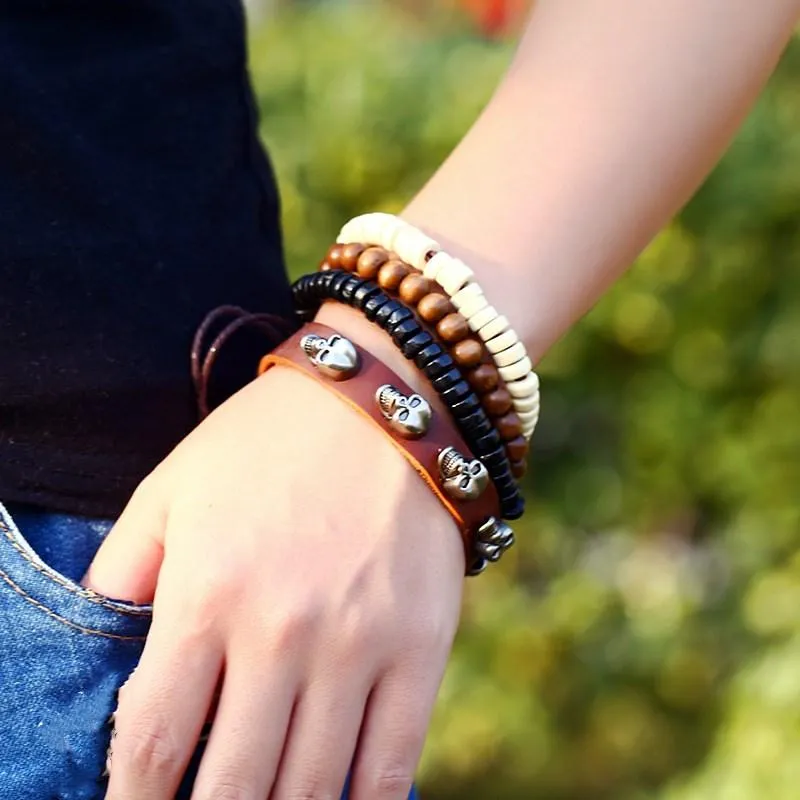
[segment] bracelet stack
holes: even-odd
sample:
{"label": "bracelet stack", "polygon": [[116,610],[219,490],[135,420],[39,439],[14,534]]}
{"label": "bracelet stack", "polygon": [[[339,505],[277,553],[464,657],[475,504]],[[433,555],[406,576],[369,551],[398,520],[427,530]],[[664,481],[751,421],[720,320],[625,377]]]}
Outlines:
{"label": "bracelet stack", "polygon": [[464,537],[468,575],[478,574],[513,544],[513,532],[500,519],[512,520],[521,517],[525,505],[516,480],[524,474],[530,439],[539,417],[539,382],[527,353],[506,318],[490,305],[468,265],[444,253],[436,242],[411,225],[388,214],[366,214],[346,224],[320,266],[319,272],[302,277],[291,287],[297,312],[308,323],[324,301],[348,304],[386,332],[403,355],[419,369],[446,408],[448,419],[433,411],[423,396],[411,392],[396,375],[345,338],[319,325],[306,326],[297,341],[289,340],[278,353],[265,357],[261,371],[280,363],[295,366],[324,382],[352,406],[363,411],[387,433],[455,519]]}
{"label": "bracelet stack", "polygon": [[507,319],[491,306],[474,278],[474,273],[466,264],[442,251],[438,243],[413,226],[393,215],[382,213],[371,213],[354,218],[343,227],[337,239],[338,244],[366,243],[380,246],[390,252],[396,253],[398,258],[415,269],[425,277],[436,282],[467,321],[468,326],[484,341],[513,399],[513,405],[523,423],[524,436],[528,439],[532,436],[539,417],[539,382],[525,349]]}
{"label": "bracelet stack", "polygon": [[514,476],[518,478],[523,476],[527,465],[528,439],[523,434],[523,424],[514,406],[514,400],[484,342],[470,330],[467,320],[435,282],[425,277],[381,247],[367,247],[361,244],[332,245],[321,268],[324,272],[336,264],[366,279],[372,279],[393,297],[403,302],[414,311],[426,329],[438,338],[479,397],[483,408],[503,440]]}
{"label": "bracelet stack", "polygon": [[471,456],[467,445],[446,417],[435,415],[427,401],[408,387],[403,380],[372,355],[329,328],[318,323],[310,323],[260,361],[259,374],[275,366],[292,367],[318,380],[381,430],[409,462],[452,516],[462,534],[468,575],[482,572],[488,561],[496,561],[514,541],[512,529],[497,518],[498,497],[484,464]]}

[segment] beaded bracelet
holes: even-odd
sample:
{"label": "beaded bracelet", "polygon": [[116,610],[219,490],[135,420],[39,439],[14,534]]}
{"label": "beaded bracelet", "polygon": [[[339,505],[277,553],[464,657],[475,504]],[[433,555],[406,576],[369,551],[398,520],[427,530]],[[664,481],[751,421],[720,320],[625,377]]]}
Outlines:
{"label": "beaded bracelet", "polygon": [[354,243],[347,245],[333,244],[319,268],[323,271],[339,267],[369,280],[375,279],[380,287],[412,308],[421,319],[435,330],[448,349],[452,358],[480,397],[482,405],[500,434],[510,461],[513,475],[518,479],[524,475],[527,467],[528,441],[522,434],[522,422],[513,407],[513,399],[497,369],[492,363],[491,355],[480,338],[469,330],[466,318],[457,310],[446,296],[436,291],[437,285],[409,265],[395,257],[383,248]]}
{"label": "beaded bracelet", "polygon": [[523,344],[510,326],[509,321],[490,305],[474,278],[474,273],[467,265],[443,252],[437,242],[400,218],[385,213],[370,213],[355,218],[343,226],[336,243],[347,244],[363,242],[379,245],[396,254],[405,262],[419,270],[425,277],[436,281],[451,299],[455,307],[467,320],[469,327],[479,335],[491,353],[500,374],[506,382],[514,407],[522,421],[524,436],[529,439],[532,435],[539,417],[539,382]]}
{"label": "beaded bracelet", "polygon": [[413,312],[402,303],[393,299],[376,284],[341,270],[331,270],[304,276],[292,285],[295,306],[302,317],[309,319],[315,314],[323,300],[332,300],[350,305],[361,310],[368,319],[387,331],[405,357],[413,361],[428,379],[450,412],[457,428],[469,446],[470,451],[485,465],[500,497],[501,514],[504,519],[518,519],[524,511],[524,500],[515,481],[501,438],[484,411],[477,396],[451,358],[415,318]]}

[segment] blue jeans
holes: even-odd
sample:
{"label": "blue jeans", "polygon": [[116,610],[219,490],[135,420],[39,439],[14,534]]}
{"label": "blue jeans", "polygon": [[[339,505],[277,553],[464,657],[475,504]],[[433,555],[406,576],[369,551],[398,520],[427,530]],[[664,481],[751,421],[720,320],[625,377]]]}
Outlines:
{"label": "blue jeans", "polygon": [[[105,757],[111,733],[109,718],[116,704],[116,694],[139,660],[151,620],[151,607],[112,601],[80,587],[79,582],[112,522],[50,513],[25,507],[0,506],[0,797],[10,800],[100,800],[105,794]],[[188,800],[200,755],[198,750],[177,796]]]}

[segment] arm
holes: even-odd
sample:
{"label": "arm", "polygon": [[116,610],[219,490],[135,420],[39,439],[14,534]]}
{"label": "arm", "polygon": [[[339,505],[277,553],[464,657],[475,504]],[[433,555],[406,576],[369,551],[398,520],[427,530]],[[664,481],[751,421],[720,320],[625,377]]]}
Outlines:
{"label": "arm", "polygon": [[[204,422],[146,479],[96,558],[87,582],[109,595],[148,601],[156,589],[154,623],[141,663],[120,697],[109,799],[164,800],[173,796],[219,684],[222,688],[215,723],[201,766],[195,797],[334,797],[354,756],[352,800],[401,800],[408,791],[456,625],[463,571],[460,543],[449,519],[399,455],[355,415],[317,386],[276,368],[235,395]],[[698,184],[720,153],[777,59],[798,12],[799,0],[626,0],[541,0],[508,75],[475,127],[405,213],[473,266],[493,303],[511,318],[536,358],[590,306]],[[319,316],[366,346],[414,382],[420,380],[386,338],[348,308],[326,305]]]}
{"label": "arm", "polygon": [[800,13],[799,0],[714,0],[698,3],[693,0],[539,0],[509,72],[484,112],[448,160],[406,208],[402,216],[438,239],[445,249],[472,265],[490,301],[510,319],[535,361],[600,297],[666,222],[684,204],[721,155],[773,69]]}

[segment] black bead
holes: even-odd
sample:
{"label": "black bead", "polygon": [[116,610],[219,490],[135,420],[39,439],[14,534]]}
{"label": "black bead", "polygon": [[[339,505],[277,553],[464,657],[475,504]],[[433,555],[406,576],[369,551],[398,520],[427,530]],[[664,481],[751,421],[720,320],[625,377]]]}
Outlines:
{"label": "black bead", "polygon": [[388,302],[376,313],[374,321],[381,327],[385,329],[388,323],[388,321],[394,312],[404,308],[402,304],[399,301],[389,298]]}
{"label": "black bead", "polygon": [[466,432],[472,437],[477,438],[488,434],[493,428],[492,424],[482,409],[459,420],[459,427]]}
{"label": "black bead", "polygon": [[355,290],[353,296],[353,304],[363,310],[365,302],[371,297],[375,297],[376,293],[380,293],[381,289],[374,282],[368,281],[363,281],[362,285]]}
{"label": "black bead", "polygon": [[493,481],[501,500],[513,500],[514,498],[519,492],[518,486],[511,475],[507,475],[500,478],[493,479]]}
{"label": "black bead", "polygon": [[293,301],[295,306],[303,312],[318,305],[318,301],[314,297],[311,290],[311,283],[308,281],[298,281],[293,285],[292,290]]}
{"label": "black bead", "polygon": [[433,380],[440,375],[451,369],[455,366],[453,359],[446,353],[440,351],[439,355],[426,363],[422,369],[427,377],[431,380]]}
{"label": "black bead", "polygon": [[292,284],[291,289],[293,293],[305,291],[307,289],[315,275],[311,274],[309,275],[305,275],[297,280]]}
{"label": "black bead", "polygon": [[409,339],[402,345],[401,349],[405,357],[411,359],[416,359],[417,355],[425,348],[434,341],[432,337],[427,331],[421,330]]}
{"label": "black bead", "polygon": [[391,314],[386,323],[386,329],[391,333],[393,327],[401,322],[414,318],[413,312],[407,307],[403,305],[401,308]]}
{"label": "black bead", "polygon": [[471,388],[465,380],[461,379],[441,394],[441,399],[450,407],[464,400],[469,395],[473,393]]}
{"label": "black bead", "polygon": [[356,275],[350,274],[349,280],[342,284],[340,291],[343,301],[351,305],[355,305],[354,295],[356,291],[364,282],[364,280]]}
{"label": "black bead", "polygon": [[481,409],[480,401],[476,394],[473,392],[461,400],[451,405],[450,410],[453,416],[458,420],[462,419]]}
{"label": "black bead", "polygon": [[454,367],[444,372],[434,379],[431,382],[433,386],[440,394],[448,390],[453,386],[463,380],[461,372],[456,368]]}
{"label": "black bead", "polygon": [[431,338],[431,342],[420,350],[414,358],[415,365],[421,370],[425,370],[426,365],[433,360],[443,354],[443,351],[439,344],[434,341],[432,336]]}
{"label": "black bead", "polygon": [[352,275],[346,271],[342,270],[330,270],[329,273],[333,275],[326,289],[330,292],[330,296],[338,300],[342,300],[342,289],[345,284],[353,279]]}
{"label": "black bead", "polygon": [[493,428],[491,432],[481,437],[470,439],[469,444],[473,446],[473,450],[481,454],[488,453],[495,449],[503,443],[497,430]]}
{"label": "black bead", "polygon": [[390,332],[393,340],[398,347],[402,348],[402,345],[420,331],[419,323],[414,319],[407,319],[395,324]]}
{"label": "black bead", "polygon": [[516,498],[501,503],[501,515],[503,519],[510,520],[516,520],[523,516],[525,509],[525,502],[521,495],[517,494]]}
{"label": "black bead", "polygon": [[486,465],[488,469],[499,470],[504,466],[508,466],[508,459],[504,448],[502,445],[488,453],[481,454],[481,461]]}
{"label": "black bead", "polygon": [[368,299],[363,306],[363,310],[366,317],[371,321],[375,321],[375,316],[379,310],[392,300],[381,289],[378,294]]}
{"label": "black bead", "polygon": [[340,273],[337,271],[333,270],[315,274],[310,284],[308,292],[310,297],[314,298],[318,301],[330,297],[330,284]]}
{"label": "black bead", "polygon": [[315,275],[305,275],[293,283],[291,288],[293,293],[304,293],[309,290],[314,280]]}

